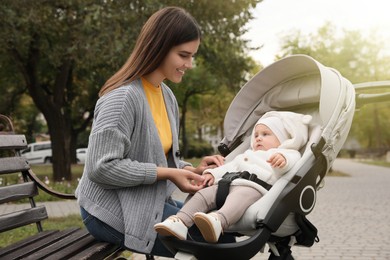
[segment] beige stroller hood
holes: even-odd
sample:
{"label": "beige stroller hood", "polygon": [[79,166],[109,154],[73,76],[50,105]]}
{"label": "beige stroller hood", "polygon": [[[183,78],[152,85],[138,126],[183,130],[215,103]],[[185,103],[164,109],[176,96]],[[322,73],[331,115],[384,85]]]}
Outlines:
{"label": "beige stroller hood", "polygon": [[[293,55],[278,61],[263,69],[244,85],[232,102],[226,114],[224,122],[224,130],[225,136],[221,143],[231,151],[237,147],[249,134],[255,122],[266,112],[274,110],[281,110],[308,113],[312,113],[316,121],[321,127],[321,136],[325,139],[324,153],[331,165],[341,148],[349,132],[353,117],[355,106],[355,92],[351,83],[332,68],[326,67],[307,55]],[[250,146],[237,150],[229,158]]]}

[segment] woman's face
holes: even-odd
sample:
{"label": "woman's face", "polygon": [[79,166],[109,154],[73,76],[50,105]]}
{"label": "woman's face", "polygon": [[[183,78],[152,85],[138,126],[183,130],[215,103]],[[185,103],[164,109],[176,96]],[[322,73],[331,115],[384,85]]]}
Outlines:
{"label": "woman's face", "polygon": [[169,52],[157,70],[161,73],[164,78],[169,80],[175,83],[180,83],[184,74],[185,74],[186,70],[192,68],[193,57],[197,51],[200,43],[200,39],[198,39],[193,41],[187,42],[173,47]]}

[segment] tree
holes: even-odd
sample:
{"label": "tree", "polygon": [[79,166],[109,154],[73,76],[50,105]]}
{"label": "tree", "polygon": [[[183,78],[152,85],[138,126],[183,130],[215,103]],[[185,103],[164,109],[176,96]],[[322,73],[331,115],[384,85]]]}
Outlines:
{"label": "tree", "polygon": [[[329,23],[319,29],[316,33],[305,36],[298,31],[285,36],[283,41],[281,54],[276,58],[280,58],[292,54],[306,54],[311,56],[325,65],[337,69],[342,75],[353,83],[358,83],[385,80],[389,80],[388,70],[390,72],[390,58],[389,54],[383,52],[384,42],[373,31],[368,37],[364,37],[360,32],[344,30],[339,34],[336,27]],[[359,140],[363,147],[379,150],[383,153],[390,145],[390,121],[388,116],[390,112],[390,108],[388,104],[371,104],[356,111],[350,134]],[[368,90],[364,93],[375,93],[377,92]],[[341,35],[336,38],[335,35]]]}
{"label": "tree", "polygon": [[200,23],[204,36],[203,43],[199,53],[220,84],[225,84],[233,87],[242,75],[241,71],[246,65],[242,55],[246,44],[238,38],[244,32],[242,28],[251,17],[249,10],[257,4],[260,0],[226,1],[159,1],[155,0],[137,1],[60,0],[56,1],[39,0],[35,1],[19,0],[3,0],[0,9],[0,67],[3,71],[0,75],[3,86],[7,86],[7,91],[1,88],[1,94],[6,93],[14,100],[12,104],[16,104],[23,93],[28,92],[37,108],[45,118],[51,138],[53,153],[53,180],[71,179],[70,164],[75,161],[75,151],[78,135],[89,127],[93,116],[93,109],[97,99],[97,92],[104,83],[124,62],[129,55],[142,25],[149,16],[158,9],[166,5],[183,6],[193,14]]}
{"label": "tree", "polygon": [[[26,89],[39,110],[45,117],[51,138],[53,151],[53,176],[55,180],[71,179],[70,165],[75,159],[76,137],[79,132],[84,131],[89,124],[93,115],[93,106],[97,99],[97,93],[100,87],[112,72],[122,64],[130,51],[127,47],[132,45],[132,37],[127,38],[122,35],[136,35],[142,21],[135,16],[128,16],[122,4],[116,1],[104,3],[92,1],[3,1],[0,8],[1,24],[1,42],[2,66],[15,73],[9,77],[19,84],[11,87],[13,93],[22,92]],[[145,10],[133,4],[131,8],[142,16]]]}
{"label": "tree", "polygon": [[[189,2],[183,1],[183,7],[189,10],[199,22],[203,32],[202,41],[196,59],[196,68],[189,72],[180,85],[171,84],[173,90],[177,97],[179,105],[181,109],[181,133],[183,156],[186,157],[188,149],[187,126],[186,117],[188,110],[199,110],[199,100],[203,100],[202,96],[214,95],[216,101],[223,98],[216,95],[223,89],[235,94],[246,79],[245,78],[255,65],[254,60],[247,56],[248,47],[247,41],[243,40],[241,36],[246,33],[245,25],[252,17],[250,10],[256,6],[260,1],[247,0],[245,1],[203,1]],[[217,118],[223,121],[223,114],[219,114]],[[206,116],[207,120],[216,120]]]}
{"label": "tree", "polygon": [[171,87],[177,98],[181,111],[181,116],[180,121],[183,156],[186,157],[188,152],[187,121],[187,114],[190,110],[193,115],[197,115],[191,122],[192,125],[196,125],[198,127],[192,132],[193,136],[196,132],[200,137],[199,131],[203,125],[214,125],[215,129],[221,128],[225,113],[229,105],[235,94],[243,83],[245,74],[255,66],[253,60],[243,56],[242,59],[247,61],[244,66],[235,66],[236,73],[242,77],[237,77],[235,83],[232,79],[229,85],[221,79],[216,77],[206,64],[199,58],[194,68],[185,76],[180,84],[170,84]]}

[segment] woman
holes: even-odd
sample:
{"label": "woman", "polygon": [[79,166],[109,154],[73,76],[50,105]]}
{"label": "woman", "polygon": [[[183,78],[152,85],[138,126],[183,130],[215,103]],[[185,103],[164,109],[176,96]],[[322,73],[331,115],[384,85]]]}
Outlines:
{"label": "woman", "polygon": [[177,102],[171,90],[163,82],[164,78],[179,84],[187,70],[192,68],[192,60],[199,47],[201,35],[199,27],[194,18],[183,9],[175,7],[168,7],[158,11],[150,17],[143,27],[131,55],[123,67],[106,82],[99,93],[100,97],[96,105],[93,125],[89,141],[87,158],[83,175],[76,192],[83,220],[88,230],[95,238],[122,246],[133,251],[163,256],[173,256],[158,240],[153,226],[179,210],[181,205],[172,200],[170,196],[176,187],[185,192],[194,193],[204,186],[197,184],[203,182],[202,172],[206,169],[222,165],[224,159],[220,156],[209,156],[204,158],[196,169],[179,158],[178,134],[179,130],[179,116]]}

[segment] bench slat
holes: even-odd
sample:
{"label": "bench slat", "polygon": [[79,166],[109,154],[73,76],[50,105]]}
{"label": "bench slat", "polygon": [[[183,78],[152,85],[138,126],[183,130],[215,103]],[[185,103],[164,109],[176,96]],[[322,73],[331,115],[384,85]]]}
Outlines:
{"label": "bench slat", "polygon": [[27,161],[24,157],[6,157],[4,158],[0,158],[0,175],[3,174],[15,173],[30,169],[30,167]]}
{"label": "bench slat", "polygon": [[38,195],[38,190],[36,185],[32,182],[26,182],[28,183],[15,184],[11,186],[8,186],[0,187],[0,204],[13,201],[16,201],[24,198],[31,197]]}
{"label": "bench slat", "polygon": [[87,249],[68,259],[69,260],[91,259],[105,259],[109,257],[107,256],[118,256],[116,255],[123,251],[123,250],[120,246],[103,242],[99,242],[95,240],[93,245],[90,245]]}
{"label": "bench slat", "polygon": [[11,134],[13,135],[7,134],[0,134],[0,149],[14,149],[21,150],[27,148],[27,143],[26,139],[24,135],[17,135]]}
{"label": "bench slat", "polygon": [[48,231],[43,231],[27,238],[16,242],[8,246],[1,248],[0,249],[0,259],[4,259],[3,257],[8,254],[25,247],[38,241],[45,238],[46,237],[50,236],[54,233],[58,232],[58,230],[50,230]]}
{"label": "bench slat", "polygon": [[121,251],[119,246],[97,241],[84,229],[76,228],[71,228],[63,231],[45,231],[24,240],[0,249],[0,258],[3,260],[20,258],[27,259],[44,259],[48,260],[67,259],[72,259],[76,260],[85,259],[103,259],[110,255]]}
{"label": "bench slat", "polygon": [[[45,258],[46,260],[51,259],[67,259],[69,255],[74,255],[77,251],[79,247],[87,246],[93,242],[94,238],[84,229],[80,229],[57,241],[56,242],[46,246],[37,252],[28,256],[26,260],[30,259],[35,260],[33,259],[38,259]],[[88,240],[88,242],[86,245],[81,241]]]}
{"label": "bench slat", "polygon": [[28,257],[29,255],[34,253],[50,245],[51,244],[64,238],[80,229],[81,228],[72,228],[64,230],[60,231],[57,231],[48,236],[42,239],[38,240],[23,247],[20,247],[9,254],[2,256],[2,260],[14,259],[18,259]]}
{"label": "bench slat", "polygon": [[[81,240],[77,243],[63,249],[63,251],[57,253],[49,257],[47,260],[53,260],[65,257],[66,259],[70,259],[76,255],[83,253],[85,249],[86,250],[92,246],[97,242],[92,235],[89,235]],[[76,259],[80,259],[82,258],[78,258]]]}
{"label": "bench slat", "polygon": [[0,232],[1,232],[13,229],[19,227],[38,222],[48,218],[48,217],[45,206],[37,206],[39,207],[25,209],[19,211],[1,215],[0,218]]}
{"label": "bench slat", "polygon": [[[46,258],[45,259],[47,260],[68,259],[72,258],[75,254],[79,254],[83,252],[83,250],[86,250],[95,243],[98,242],[92,236],[88,234],[88,236],[87,236],[75,243],[66,247],[62,248],[62,250],[53,254]],[[75,258],[78,259],[82,259],[80,258]],[[90,258],[93,259],[95,258]]]}

